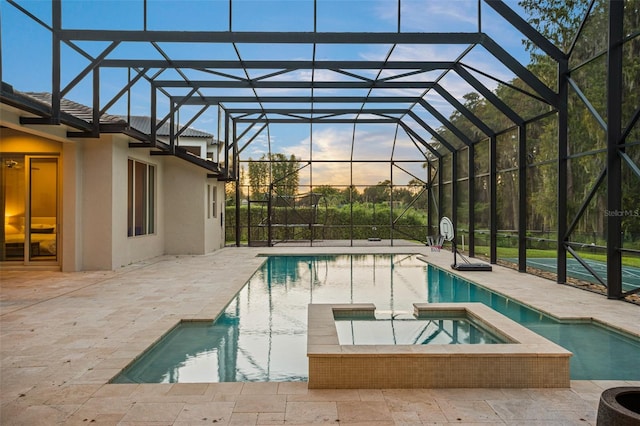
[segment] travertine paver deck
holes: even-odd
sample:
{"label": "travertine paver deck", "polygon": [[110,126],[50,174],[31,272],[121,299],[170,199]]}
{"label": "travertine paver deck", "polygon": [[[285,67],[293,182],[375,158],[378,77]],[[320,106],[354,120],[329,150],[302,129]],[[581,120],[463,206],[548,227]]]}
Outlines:
{"label": "travertine paver deck", "polygon": [[[554,390],[536,389],[427,389],[309,390],[305,383],[242,383],[106,385],[109,379],[182,318],[214,319],[263,261],[257,254],[291,251],[283,248],[227,248],[206,256],[166,256],[110,272],[65,273],[37,271],[24,272],[0,271],[0,421],[1,425],[78,424],[166,425],[213,424],[225,425],[338,423],[343,425],[484,424],[594,424],[599,396],[603,389],[620,385],[640,385],[636,382],[573,381],[571,389]],[[495,266],[493,273],[465,274],[482,284],[556,315],[572,317],[588,315],[640,335],[640,307],[567,287]],[[295,253],[361,252],[422,252],[434,263],[450,269],[451,253],[431,253],[423,246],[401,247],[368,246],[341,248],[295,248]]]}

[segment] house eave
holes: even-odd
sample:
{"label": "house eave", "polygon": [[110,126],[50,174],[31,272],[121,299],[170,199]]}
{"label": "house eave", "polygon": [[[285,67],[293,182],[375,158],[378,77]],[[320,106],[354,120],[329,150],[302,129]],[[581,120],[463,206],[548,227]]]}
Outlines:
{"label": "house eave", "polygon": [[219,164],[196,156],[177,146],[172,154],[170,145],[159,140],[152,141],[150,136],[130,126],[126,121],[116,122],[100,123],[98,134],[93,133],[93,124],[64,111],[60,111],[60,122],[56,124],[52,118],[52,106],[21,93],[15,91],[11,85],[2,82],[0,90],[0,102],[20,111],[28,115],[20,115],[20,124],[24,126],[51,125],[63,125],[79,131],[77,132],[67,132],[67,137],[97,137],[101,134],[122,134],[133,140],[129,144],[129,148],[152,148],[151,155],[173,155],[185,161],[203,168],[217,176],[222,175]]}

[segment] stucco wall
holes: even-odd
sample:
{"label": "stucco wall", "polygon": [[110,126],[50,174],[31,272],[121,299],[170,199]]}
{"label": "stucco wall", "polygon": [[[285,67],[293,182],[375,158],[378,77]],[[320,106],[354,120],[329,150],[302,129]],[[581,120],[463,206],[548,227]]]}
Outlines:
{"label": "stucco wall", "polygon": [[[129,148],[129,141],[121,135],[114,135],[113,145],[112,166],[114,171],[113,184],[115,189],[111,212],[113,219],[113,233],[112,270],[140,261],[164,254],[164,241],[163,226],[164,216],[162,212],[163,200],[162,182],[164,174],[163,157],[150,155],[149,149]],[[151,234],[128,237],[127,233],[128,159],[134,159],[155,166],[156,193],[155,232]]]}
{"label": "stucco wall", "polygon": [[[153,157],[149,155],[149,149],[130,149],[126,138],[120,135],[104,135],[99,139],[82,140],[82,175],[82,238],[82,270],[114,270],[139,261],[164,254],[163,217],[161,208],[156,208],[156,230],[153,234],[130,237],[127,234],[127,217],[128,179],[127,166],[129,158],[155,165],[156,171],[156,188],[161,188],[163,172],[162,157]],[[156,206],[163,206],[162,191],[156,190]]]}
{"label": "stucco wall", "polygon": [[111,261],[113,246],[112,232],[113,228],[112,216],[113,184],[112,178],[113,174],[111,158],[113,152],[113,148],[110,140],[112,136],[104,136],[99,139],[86,139],[81,141],[83,149],[82,170],[82,189],[81,214],[83,218],[82,225],[82,270],[111,270],[113,265]]}
{"label": "stucco wall", "polygon": [[83,264],[82,235],[83,222],[82,209],[83,181],[82,176],[83,164],[82,145],[75,143],[64,143],[63,148],[62,182],[61,237],[61,271],[69,272],[82,270]]}
{"label": "stucco wall", "polygon": [[[0,152],[42,153],[59,155],[60,190],[59,239],[58,248],[60,269],[64,271],[95,270],[114,270],[133,263],[165,254],[204,254],[220,248],[224,245],[223,213],[224,209],[224,183],[207,177],[207,170],[175,157],[150,155],[150,148],[130,148],[128,138],[123,135],[103,135],[98,139],[88,138],[68,139],[65,126],[37,126],[35,130],[19,125],[19,114],[3,109],[2,124],[13,127],[1,129]],[[127,162],[129,158],[155,165],[156,188],[155,233],[148,235],[127,237],[127,211],[128,183]],[[216,191],[215,215],[211,208],[207,190]]]}
{"label": "stucco wall", "polygon": [[164,193],[165,199],[164,203],[165,225],[165,254],[205,254],[205,218],[206,200],[205,196],[206,180],[206,170],[174,157],[165,157]]}

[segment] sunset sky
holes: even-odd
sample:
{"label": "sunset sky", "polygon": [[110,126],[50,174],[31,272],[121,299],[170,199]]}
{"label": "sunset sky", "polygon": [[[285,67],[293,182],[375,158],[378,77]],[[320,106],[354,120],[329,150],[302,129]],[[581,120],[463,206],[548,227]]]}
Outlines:
{"label": "sunset sky", "polygon": [[[419,160],[422,156],[404,131],[391,124],[381,125],[357,124],[336,125],[313,125],[313,135],[309,124],[275,125],[263,132],[243,151],[242,158],[257,158],[269,151],[295,155],[303,160],[389,160],[392,152],[395,160]],[[32,21],[5,0],[0,0],[3,31],[2,46],[2,79],[20,91],[51,92],[51,39],[48,30]],[[398,24],[398,2],[394,0],[317,0],[317,32],[396,32]],[[314,0],[233,0],[231,26],[233,31],[314,31]],[[148,0],[147,30],[205,31],[229,31],[229,0]],[[478,0],[401,0],[400,27],[402,32],[478,32]],[[63,29],[116,29],[139,30],[144,28],[143,0],[62,0]],[[238,59],[238,53],[243,60],[274,59],[309,60],[314,58],[314,46],[309,44],[269,45],[236,44],[237,54],[232,45],[158,43],[162,50],[173,59]],[[355,45],[317,45],[315,52],[315,60],[384,60],[389,54],[389,60],[456,60],[467,45],[400,45],[391,50],[393,45]],[[529,58],[522,45],[522,36],[487,6],[481,4],[482,29],[525,66]],[[479,65],[496,78],[507,81],[514,75],[481,47],[477,46],[462,59],[469,66]],[[301,180],[313,178],[314,185],[348,179],[348,163],[314,163],[313,176],[301,175]],[[160,52],[148,43],[121,43],[107,58],[161,58]],[[127,71],[120,69],[102,69],[101,74],[101,99],[111,99],[127,82]],[[71,47],[63,46],[62,87],[71,81],[89,62]],[[354,164],[354,182],[374,183],[389,178],[389,165]],[[142,83],[133,87],[131,94],[132,115],[150,115],[148,84]],[[51,2],[42,0],[18,1],[19,4],[47,25],[51,24]],[[459,100],[473,89],[457,75],[450,73],[441,78],[441,83]],[[65,96],[84,105],[91,105],[91,78],[89,75]],[[211,108],[191,126],[218,136],[217,109]],[[424,97],[447,118],[451,113],[452,107],[434,91]],[[95,57],[109,45],[104,42],[77,42],[78,46]],[[288,93],[297,96],[309,96],[309,89],[259,89],[259,95]],[[327,70],[315,72],[314,80],[344,80],[350,77]],[[309,72],[296,72],[275,78],[292,80],[310,80]],[[107,111],[112,114],[127,114],[127,104],[124,98]],[[410,78],[432,81],[441,76],[440,71],[424,73]],[[365,96],[367,91],[351,89],[338,91],[341,96]],[[435,129],[442,125],[426,111],[420,116]],[[316,90],[314,96],[336,95],[338,90]],[[477,78],[493,89],[497,83],[478,74]],[[174,71],[165,71],[158,79],[173,79],[177,76]],[[400,92],[419,96],[424,89],[407,89]],[[180,121],[188,121],[190,112],[188,107],[181,112]],[[416,173],[422,173],[420,163],[406,166]],[[239,95],[252,94],[251,88],[232,92]],[[229,70],[230,74],[245,77],[242,70]],[[357,71],[361,75],[376,77],[375,72]],[[230,94],[229,89],[216,89],[215,94]],[[398,90],[386,89],[384,95],[398,94]],[[187,77],[197,80],[198,72],[194,70]],[[507,1],[518,12],[517,1]],[[399,172],[393,179],[404,179]],[[313,142],[313,153],[310,149],[310,138]]]}

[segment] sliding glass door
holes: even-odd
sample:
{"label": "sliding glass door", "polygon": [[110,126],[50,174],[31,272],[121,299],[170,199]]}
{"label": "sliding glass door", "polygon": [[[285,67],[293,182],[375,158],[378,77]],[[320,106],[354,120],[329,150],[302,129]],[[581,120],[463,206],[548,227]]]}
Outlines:
{"label": "sliding glass door", "polygon": [[9,262],[20,262],[26,264],[58,263],[59,231],[59,194],[58,157],[52,157],[4,154],[0,158],[2,169],[0,176],[0,200],[4,220],[0,235],[2,239],[0,246],[0,261]]}

